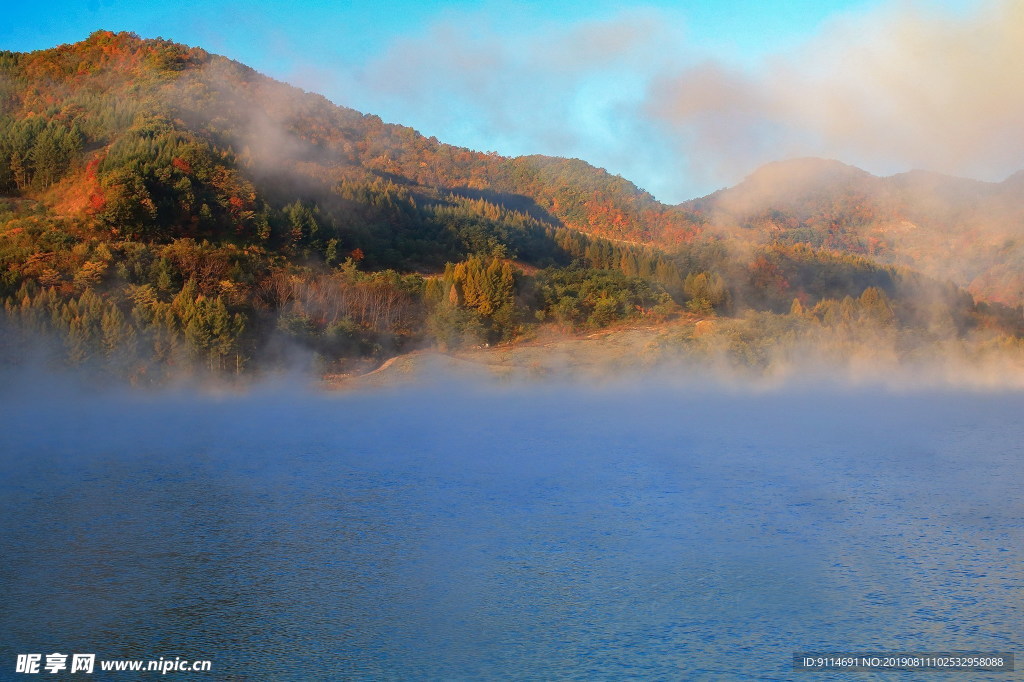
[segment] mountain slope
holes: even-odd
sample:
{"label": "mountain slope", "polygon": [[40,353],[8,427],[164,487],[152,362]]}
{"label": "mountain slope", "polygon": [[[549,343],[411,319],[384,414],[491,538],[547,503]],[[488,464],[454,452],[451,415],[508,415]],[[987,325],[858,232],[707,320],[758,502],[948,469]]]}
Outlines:
{"label": "mountain slope", "polygon": [[[446,348],[523,339],[545,327],[573,333],[623,323],[678,321],[695,340],[698,323],[720,315],[738,318],[696,344],[711,354],[724,352],[744,363],[766,363],[771,343],[800,334],[846,353],[848,346],[883,339],[900,354],[935,341],[964,344],[975,331],[1016,345],[1021,321],[1013,310],[978,305],[943,274],[927,277],[906,266],[908,249],[894,241],[871,243],[871,227],[900,214],[900,188],[850,167],[813,161],[775,166],[739,187],[678,207],[665,206],[627,181],[577,160],[534,156],[511,159],[454,147],[280,83],[198,48],[100,31],[80,43],[27,54],[0,52],[0,294],[6,314],[0,343],[21,338],[0,359],[16,357],[50,339],[55,357],[144,381],[186,369],[235,372],[287,362],[297,348],[318,370],[347,371],[426,344]],[[938,205],[931,220],[972,210],[969,193],[954,206]],[[907,177],[906,186],[927,185],[927,178]],[[707,229],[710,224],[735,238],[727,240]]]}
{"label": "mountain slope", "polygon": [[989,183],[917,171],[881,178],[835,161],[801,159],[766,165],[737,186],[688,203],[685,207],[703,216],[714,228],[744,241],[807,244],[871,257],[881,263],[910,267],[940,279],[949,279],[967,288],[979,298],[1018,306],[1024,299],[1024,175],[1018,174],[1001,183]]}
{"label": "mountain slope", "polygon": [[453,147],[264,77],[242,65],[196,48],[99,30],[82,43],[26,54],[0,52],[0,288],[8,317],[29,336],[56,334],[58,353],[73,363],[96,362],[136,374],[197,365],[220,371],[282,361],[296,344],[326,363],[378,358],[427,341],[447,345],[512,338],[542,318],[574,328],[608,324],[672,302],[667,286],[680,298],[684,274],[664,253],[634,244],[640,242],[687,243],[697,231],[686,211],[662,205],[630,183],[578,160],[537,157],[510,159]]}
{"label": "mountain slope", "polygon": [[[695,230],[691,216],[681,209],[664,206],[628,182],[580,161],[539,157],[508,159],[441,144],[403,126],[390,125],[268,78],[227,59],[165,41],[143,41],[132,35],[98,32],[82,43],[29,54],[0,53],[0,113],[20,121],[0,144],[0,189],[24,191],[50,188],[59,178],[58,168],[72,161],[83,167],[91,160],[98,161],[97,176],[104,190],[125,186],[136,191],[138,182],[114,176],[121,170],[145,176],[147,169],[126,163],[122,156],[157,155],[161,166],[178,158],[178,174],[171,178],[142,177],[148,193],[172,196],[195,161],[210,167],[201,182],[211,196],[195,198],[209,207],[215,221],[242,230],[259,230],[247,212],[256,210],[253,190],[271,200],[300,195],[335,205],[326,208],[341,214],[351,207],[351,195],[396,184],[422,201],[441,201],[451,196],[483,199],[553,224],[563,224],[589,233],[632,241],[684,242]],[[92,189],[78,207],[99,211],[109,193]],[[377,244],[352,242],[374,260]],[[160,222],[174,221],[155,196]],[[188,224],[177,224],[175,234],[188,233]],[[233,204],[225,216],[216,205]],[[146,216],[138,210],[132,217],[145,222]],[[115,204],[123,197],[114,189]]]}

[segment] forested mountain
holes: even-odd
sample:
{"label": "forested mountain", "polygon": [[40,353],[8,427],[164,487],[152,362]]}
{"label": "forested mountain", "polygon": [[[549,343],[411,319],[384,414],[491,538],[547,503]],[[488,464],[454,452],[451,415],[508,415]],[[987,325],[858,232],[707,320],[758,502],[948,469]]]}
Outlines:
{"label": "forested mountain", "polygon": [[[968,276],[937,271],[889,232],[875,240],[874,226],[904,220],[899,197],[931,192],[957,204],[933,204],[937,235],[956,233],[960,214],[975,216],[972,190],[959,200],[938,180],[912,175],[887,194],[873,176],[836,164],[805,163],[808,168],[773,186],[777,173],[758,174],[737,188],[678,207],[664,205],[626,180],[577,160],[536,156],[509,158],[454,147],[267,78],[234,61],[171,42],[100,31],[79,43],[31,53],[0,52],[0,292],[7,316],[4,340],[56,339],[54,352],[67,362],[97,364],[140,381],[183,369],[236,372],[280,362],[298,344],[326,367],[343,367],[427,344],[445,347],[520,339],[542,324],[570,331],[638,320],[653,322],[761,312],[831,329],[877,325],[959,337],[981,328],[1016,339],[1020,310],[979,304],[947,280]],[[749,340],[741,334],[730,340],[744,357]],[[26,347],[10,342],[8,356]]]}
{"label": "forested mountain", "polygon": [[[102,186],[89,194],[93,212],[112,221],[128,217],[116,212],[145,188],[156,204],[156,214],[130,216],[173,237],[198,228],[220,226],[258,234],[266,217],[252,191],[258,189],[268,202],[302,199],[334,202],[323,209],[340,213],[372,194],[378,202],[398,204],[380,218],[402,223],[401,209],[410,198],[424,204],[456,205],[460,200],[483,199],[550,224],[558,222],[601,236],[635,240],[684,240],[693,230],[692,218],[680,209],[663,206],[628,182],[576,160],[535,156],[510,159],[442,144],[403,126],[391,125],[265,77],[240,64],[199,50],[163,41],[143,41],[132,35],[98,32],[82,43],[24,55],[4,53],[0,64],[5,79],[0,95],[4,113],[20,123],[5,134],[4,155],[13,160],[0,171],[0,187],[19,190],[48,188],[65,176],[71,162],[87,155]],[[205,226],[195,224],[192,206],[182,206],[177,185],[198,179],[210,196],[192,193],[200,211],[205,203],[210,212]],[[368,229],[361,245],[369,258],[387,260],[377,249],[386,249],[388,240]],[[144,188],[120,181],[132,174],[141,177]],[[225,212],[216,207],[226,197],[229,207]],[[171,177],[156,177],[166,167]]]}
{"label": "forested mountain", "polygon": [[870,257],[881,263],[910,267],[936,278],[952,280],[980,298],[1019,306],[1024,300],[1024,172],[1020,172],[1000,183],[987,183],[917,170],[883,178],[835,161],[803,159],[766,165],[735,187],[684,204],[714,226],[713,231],[723,232],[741,240],[785,244],[801,243]]}

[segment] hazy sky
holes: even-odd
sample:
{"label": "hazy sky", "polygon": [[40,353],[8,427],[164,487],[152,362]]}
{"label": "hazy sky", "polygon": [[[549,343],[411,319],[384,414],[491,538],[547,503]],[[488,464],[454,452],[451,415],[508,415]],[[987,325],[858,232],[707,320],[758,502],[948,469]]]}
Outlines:
{"label": "hazy sky", "polygon": [[810,155],[836,158],[882,174],[918,168],[996,180],[1024,166],[1024,90],[1018,85],[1024,62],[1024,5],[1016,0],[810,0],[662,1],[628,5],[600,0],[561,2],[464,2],[436,0],[409,2],[212,2],[91,0],[84,2],[19,3],[7,8],[0,29],[0,49],[31,50],[81,40],[95,29],[130,30],[148,38],[160,36],[227,55],[272,76],[451,143],[511,155],[538,153],[579,157],[632,180],[665,201],[681,201],[735,183],[763,162]]}

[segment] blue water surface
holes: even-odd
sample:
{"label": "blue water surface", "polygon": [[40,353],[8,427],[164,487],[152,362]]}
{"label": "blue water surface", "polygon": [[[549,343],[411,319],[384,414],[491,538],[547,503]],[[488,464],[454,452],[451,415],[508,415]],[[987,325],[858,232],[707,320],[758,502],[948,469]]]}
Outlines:
{"label": "blue water surface", "polygon": [[[877,389],[804,388],[757,393],[637,382],[631,385],[486,387],[451,384],[332,395],[297,388],[269,387],[244,394],[103,392],[45,386],[3,390],[0,438],[0,678],[12,677],[16,653],[93,652],[100,658],[209,658],[214,672],[175,676],[208,679],[805,679],[791,668],[793,653],[808,651],[1023,651],[1024,631],[1024,394],[948,392],[894,394]],[[995,673],[971,679],[1012,679]]]}

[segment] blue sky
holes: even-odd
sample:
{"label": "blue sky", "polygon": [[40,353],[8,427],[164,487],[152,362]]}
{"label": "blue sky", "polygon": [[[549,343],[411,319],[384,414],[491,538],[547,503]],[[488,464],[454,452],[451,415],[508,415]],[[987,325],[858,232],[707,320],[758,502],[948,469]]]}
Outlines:
{"label": "blue sky", "polygon": [[[212,44],[226,54],[270,72],[281,67],[266,50],[275,43],[287,44],[288,49],[312,48],[350,68],[386,48],[396,37],[415,33],[433,21],[463,14],[485,14],[504,20],[509,31],[521,30],[524,24],[549,21],[567,24],[617,13],[623,4],[601,0],[561,2],[474,2],[453,0],[322,2],[303,0],[249,3],[224,0],[202,2],[138,0],[130,3],[112,0],[64,1],[41,3],[19,3],[5,10],[7,21],[0,28],[0,39],[6,48],[19,51],[41,49],[65,42],[75,42],[98,28],[134,31],[145,37],[160,36],[188,43]],[[699,43],[734,52],[737,57],[760,54],[804,38],[834,13],[873,4],[866,0],[792,0],[780,3],[763,0],[739,0],[715,2],[688,0],[679,2],[651,2],[646,6],[661,9],[687,25],[692,38]]]}
{"label": "blue sky", "polygon": [[[734,183],[762,163],[791,156],[828,155],[883,174],[921,167],[995,180],[1018,167],[1016,146],[1009,150],[991,134],[1017,124],[1024,105],[991,94],[1004,85],[991,72],[1014,64],[1021,15],[1010,0],[910,2],[892,0],[684,1],[624,5],[603,0],[560,2],[312,2],[305,0],[263,3],[92,0],[85,2],[20,3],[5,10],[6,20],[0,27],[0,48],[24,51],[80,40],[96,29],[124,30],[200,46],[243,62],[264,73],[455,144],[512,155],[538,153],[579,157],[627,177],[665,201],[680,201]],[[979,101],[974,109],[961,104],[968,95]],[[955,138],[948,152],[937,140]]]}

